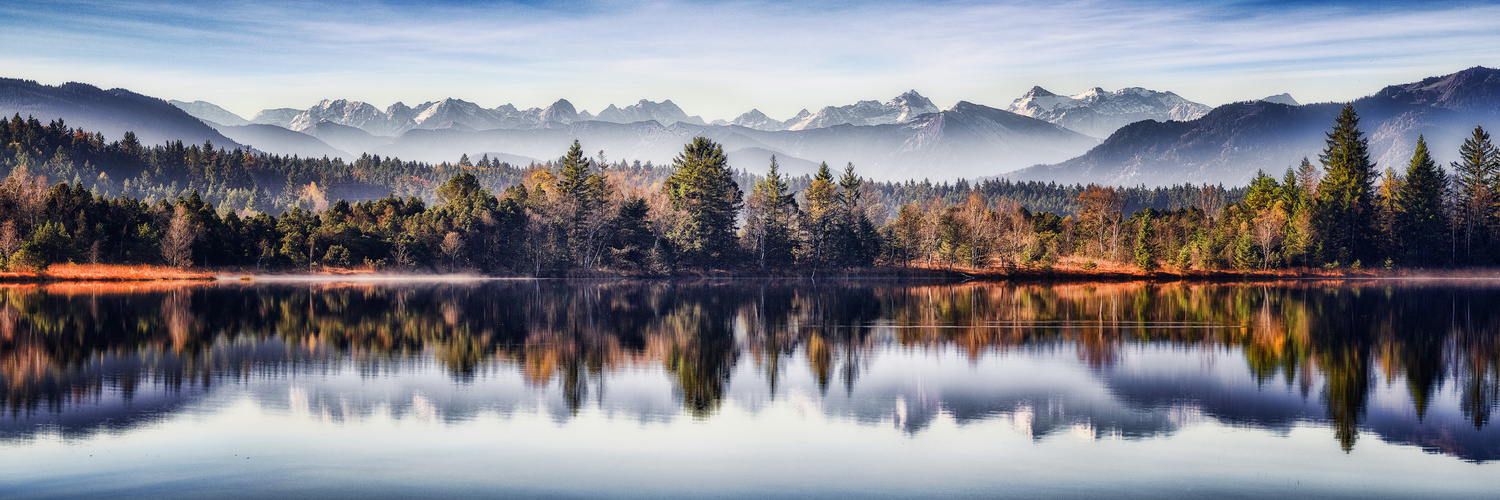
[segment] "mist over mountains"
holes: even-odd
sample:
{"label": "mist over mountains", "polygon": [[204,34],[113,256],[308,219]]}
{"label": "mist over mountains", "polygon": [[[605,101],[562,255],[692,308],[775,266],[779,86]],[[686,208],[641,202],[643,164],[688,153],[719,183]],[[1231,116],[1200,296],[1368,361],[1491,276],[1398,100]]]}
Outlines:
{"label": "mist over mountains", "polygon": [[[704,136],[723,144],[735,168],[763,173],[773,154],[790,174],[811,173],[821,161],[838,167],[851,161],[862,175],[879,180],[943,180],[1000,176],[1016,180],[1160,186],[1187,182],[1243,185],[1260,169],[1277,175],[1306,156],[1315,160],[1340,103],[1301,104],[1287,93],[1210,108],[1170,92],[1131,87],[1108,92],[1100,87],[1065,96],[1036,86],[1003,109],[965,101],[941,109],[914,89],[885,101],[867,100],[827,106],[780,120],[753,109],[730,120],[705,121],[668,100],[609,106],[593,115],[562,98],[545,107],[519,108],[511,104],[488,108],[456,97],[409,106],[399,101],[383,109],[362,101],[326,99],[306,109],[271,108],[246,119],[206,101],[166,101],[121,89],[103,90],[80,82],[51,87],[24,80],[0,79],[0,114],[64,119],[68,125],[102,132],[108,140],[118,140],[129,129],[147,144],[176,140],[231,148],[243,145],[274,154],[354,158],[364,153],[437,163],[485,154],[520,164],[557,158],[577,138],[587,150],[619,159],[667,164],[693,136]],[[1425,135],[1440,164],[1454,158],[1459,143],[1475,125],[1500,128],[1500,71],[1476,66],[1456,73],[1388,87],[1354,102],[1379,167],[1403,167],[1420,135]]]}
{"label": "mist over mountains", "polygon": [[[1097,140],[1051,123],[967,102],[942,110],[913,89],[885,102],[867,100],[841,106],[827,106],[814,113],[805,110],[786,120],[775,120],[754,109],[729,122],[706,123],[701,117],[689,115],[670,100],[659,102],[644,100],[623,107],[610,105],[596,115],[578,110],[564,98],[544,108],[519,109],[509,103],[492,109],[455,98],[409,106],[398,102],[384,110],[360,101],[324,100],[305,110],[265,109],[238,127],[232,114],[208,103],[181,103],[182,109],[196,114],[226,135],[267,151],[286,154],[358,156],[362,152],[430,162],[452,161],[462,155],[501,157],[526,162],[559,157],[576,138],[590,151],[604,151],[609,157],[668,163],[693,136],[707,136],[723,144],[738,168],[763,172],[774,154],[791,173],[811,173],[823,160],[835,165],[853,162],[864,175],[879,179],[979,177],[1038,163],[1068,159],[1096,145]],[[275,127],[320,140],[325,148],[297,136],[274,133],[254,125]],[[952,165],[938,172],[926,167],[937,164]]]}
{"label": "mist over mountains", "polygon": [[200,144],[205,141],[212,141],[216,146],[235,147],[240,145],[185,111],[162,100],[121,89],[104,90],[87,84],[71,82],[56,86],[47,86],[28,80],[0,78],[0,111],[8,118],[19,115],[23,118],[31,116],[45,123],[62,118],[68,126],[102,133],[109,141],[120,140],[127,131],[133,131],[143,144],[156,144],[179,140],[189,143]]}
{"label": "mist over mountains", "polygon": [[[1277,176],[1307,157],[1315,162],[1324,145],[1324,133],[1330,129],[1342,103],[1296,105],[1284,104],[1289,97],[1274,96],[1269,100],[1233,103],[1218,107],[1202,117],[1186,121],[1141,121],[1124,126],[1088,153],[1061,163],[1030,167],[1004,176],[1013,179],[1129,185],[1168,185],[1186,182],[1245,185],[1260,169]],[[1434,158],[1441,165],[1456,159],[1460,143],[1476,125],[1493,131],[1500,126],[1500,70],[1476,67],[1451,74],[1428,78],[1418,82],[1388,86],[1374,94],[1353,101],[1378,169],[1405,169],[1419,136],[1425,136]]]}
{"label": "mist over mountains", "polygon": [[1183,121],[1195,119],[1209,113],[1211,107],[1184,99],[1171,92],[1161,92],[1135,87],[1108,92],[1098,87],[1070,96],[1057,95],[1037,85],[1008,106],[1007,111],[1051,122],[1082,133],[1103,139],[1124,125],[1144,120],[1169,121]]}

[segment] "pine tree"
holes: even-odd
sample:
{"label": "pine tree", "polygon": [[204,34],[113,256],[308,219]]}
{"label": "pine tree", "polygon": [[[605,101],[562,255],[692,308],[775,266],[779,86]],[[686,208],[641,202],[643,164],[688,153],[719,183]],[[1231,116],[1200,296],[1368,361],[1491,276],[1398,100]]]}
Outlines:
{"label": "pine tree", "polygon": [[1404,263],[1421,267],[1440,265],[1444,256],[1444,241],[1447,225],[1443,203],[1448,180],[1446,175],[1431,158],[1424,137],[1419,137],[1417,147],[1405,173],[1405,180],[1397,194],[1397,221],[1400,248]]}
{"label": "pine tree", "polygon": [[826,265],[833,260],[832,232],[837,210],[838,196],[837,189],[826,162],[824,162],[804,192],[804,213],[806,222],[803,226],[807,234],[807,260],[814,266]]}
{"label": "pine tree", "polygon": [[1325,174],[1318,186],[1316,197],[1318,206],[1319,228],[1325,250],[1335,261],[1344,262],[1369,259],[1375,249],[1374,164],[1369,158],[1367,141],[1359,127],[1359,119],[1352,105],[1345,105],[1337,118],[1333,130],[1326,134],[1326,146],[1320,157]]}
{"label": "pine tree", "polygon": [[1389,166],[1385,170],[1377,190],[1376,201],[1376,225],[1379,235],[1378,243],[1381,253],[1389,259],[1393,260],[1401,254],[1400,245],[1400,221],[1398,196],[1406,179]]}
{"label": "pine tree", "polygon": [[1155,236],[1151,209],[1142,211],[1143,216],[1139,223],[1135,245],[1135,262],[1140,269],[1147,272],[1155,271],[1157,267],[1157,252],[1154,240]]}
{"label": "pine tree", "polygon": [[837,244],[840,264],[844,266],[862,267],[872,264],[878,244],[875,240],[876,236],[875,229],[869,219],[862,201],[864,180],[855,173],[853,163],[848,163],[839,182],[839,193],[837,197],[840,203],[836,224]]}
{"label": "pine tree", "polygon": [[1495,218],[1494,214],[1497,197],[1496,175],[1500,172],[1500,167],[1497,163],[1497,152],[1490,140],[1489,134],[1481,127],[1476,127],[1470,138],[1466,139],[1460,150],[1460,161],[1451,164],[1455,174],[1456,188],[1455,199],[1458,218],[1457,225],[1462,241],[1459,249],[1462,261],[1471,265],[1483,259],[1475,258],[1476,254],[1484,255],[1492,237],[1491,225]]}
{"label": "pine tree", "polygon": [[670,230],[669,236],[675,245],[680,260],[688,265],[701,268],[726,267],[736,249],[735,222],[743,200],[743,193],[733,179],[722,146],[704,137],[695,137],[673,161],[674,172],[666,180],[663,187],[674,209],[684,214],[678,224]]}
{"label": "pine tree", "polygon": [[790,264],[798,243],[792,238],[792,224],[797,212],[796,202],[784,177],[780,174],[778,162],[773,154],[769,172],[763,180],[756,184],[747,205],[746,223],[743,236],[744,245],[759,268],[764,271],[768,266]]}

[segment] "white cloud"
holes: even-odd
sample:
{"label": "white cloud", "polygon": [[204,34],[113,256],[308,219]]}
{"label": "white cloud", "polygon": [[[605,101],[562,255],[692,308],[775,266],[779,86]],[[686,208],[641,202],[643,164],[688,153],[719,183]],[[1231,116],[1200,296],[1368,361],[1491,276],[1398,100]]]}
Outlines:
{"label": "white cloud", "polygon": [[384,104],[458,97],[489,105],[543,106],[562,96],[594,112],[608,104],[671,98],[691,113],[725,119],[753,107],[782,118],[801,108],[888,97],[913,87],[944,105],[963,99],[1001,107],[1033,84],[1068,93],[1091,87],[1143,86],[1176,91],[1189,99],[1214,104],[1289,91],[1301,101],[1350,100],[1390,84],[1496,62],[1500,49],[1500,6],[1471,6],[1423,11],[1364,10],[1344,7],[1238,9],[1074,1],[1001,5],[970,3],[925,4],[875,3],[841,7],[735,3],[707,5],[663,1],[641,6],[585,5],[566,13],[524,6],[362,7],[292,3],[249,5],[223,2],[200,8],[140,3],[79,3],[63,9],[23,4],[0,8],[0,27],[16,33],[0,51],[0,62],[11,76],[51,81],[78,80],[171,98],[210,100],[247,115],[263,107],[304,107],[324,97],[348,97]]}

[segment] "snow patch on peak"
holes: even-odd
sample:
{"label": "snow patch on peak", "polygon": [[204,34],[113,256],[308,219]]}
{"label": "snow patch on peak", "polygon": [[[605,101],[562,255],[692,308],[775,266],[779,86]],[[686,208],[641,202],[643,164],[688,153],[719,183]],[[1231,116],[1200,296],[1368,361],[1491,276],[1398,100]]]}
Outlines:
{"label": "snow patch on peak", "polygon": [[1289,93],[1282,93],[1276,95],[1268,96],[1259,100],[1263,101],[1294,106],[1300,106],[1300,103],[1293,98]]}
{"label": "snow patch on peak", "polygon": [[1033,86],[1028,92],[1023,95],[1023,99],[1027,97],[1045,97],[1054,96],[1057,95],[1039,86]]}
{"label": "snow patch on peak", "polygon": [[806,110],[786,122],[788,130],[802,130],[828,127],[847,124],[859,126],[904,123],[924,114],[937,112],[938,108],[932,102],[912,89],[884,103],[873,100],[861,100],[851,105],[841,106],[828,106],[813,114],[807,114]]}
{"label": "snow patch on peak", "polygon": [[655,121],[660,124],[669,125],[680,122],[701,125],[706,124],[700,117],[687,115],[681,108],[670,100],[666,100],[658,103],[645,99],[641,99],[635,104],[623,107],[619,107],[612,104],[598,114],[596,120],[621,124],[651,121]]}
{"label": "snow patch on peak", "polygon": [[[753,109],[740,115],[728,123],[753,129],[767,131],[776,131],[785,130],[787,125],[786,122],[773,119],[766,115],[758,109]],[[802,113],[806,113],[805,109]]]}
{"label": "snow patch on peak", "polygon": [[1033,89],[1011,103],[1005,110],[1018,114],[1047,121],[1098,138],[1105,138],[1124,125],[1143,120],[1191,120],[1202,116],[1212,109],[1207,106],[1189,101],[1171,92],[1163,92],[1137,87],[1130,87],[1111,92],[1095,87],[1071,96],[1057,95],[1034,86]]}
{"label": "snow patch on peak", "polygon": [[202,100],[187,102],[176,100],[168,100],[169,103],[198,119],[224,125],[232,126],[247,125],[250,121],[218,106]]}

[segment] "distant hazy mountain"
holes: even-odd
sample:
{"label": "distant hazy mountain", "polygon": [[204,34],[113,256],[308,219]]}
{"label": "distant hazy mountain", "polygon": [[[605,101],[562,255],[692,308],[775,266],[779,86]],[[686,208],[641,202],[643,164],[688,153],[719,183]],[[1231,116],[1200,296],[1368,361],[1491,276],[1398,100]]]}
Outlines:
{"label": "distant hazy mountain", "polygon": [[220,125],[218,131],[240,143],[250,145],[256,149],[276,154],[318,158],[326,156],[332,158],[353,158],[350,153],[333,147],[313,136],[268,124],[250,124],[238,126]]}
{"label": "distant hazy mountain", "polygon": [[341,100],[323,100],[316,105],[297,114],[286,128],[298,131],[306,130],[322,122],[330,122],[359,128],[375,135],[395,135],[403,129],[405,124],[392,121],[386,113],[367,103],[359,101]]}
{"label": "distant hazy mountain", "polygon": [[567,125],[579,120],[578,113],[570,102],[564,99],[560,99],[548,107],[539,110],[533,109],[522,112],[525,117],[535,117],[533,122],[534,126]]}
{"label": "distant hazy mountain", "polygon": [[312,135],[333,148],[352,153],[360,153],[372,150],[393,140],[388,137],[375,136],[358,128],[334,123],[327,121],[322,121],[307,129],[301,131],[302,133]]}
{"label": "distant hazy mountain", "polygon": [[[825,161],[837,166],[852,161],[863,175],[879,179],[933,178],[944,179],[990,175],[1027,165],[1070,158],[1097,144],[1096,140],[1052,124],[989,107],[963,102],[949,109],[919,116],[902,123],[857,126],[848,124],[807,130],[764,131],[738,126],[696,125],[682,122],[666,125],[651,121],[622,124],[598,121],[582,121],[563,126],[528,129],[499,129],[475,132],[412,130],[374,152],[382,155],[429,161],[450,161],[462,154],[499,151],[531,158],[554,158],[562,155],[574,139],[580,140],[587,151],[603,150],[612,157],[668,163],[692,137],[702,135],[721,143],[733,158],[757,158],[777,153],[783,164],[793,167]],[[763,159],[751,164],[736,164],[732,166],[760,173],[768,167]]]}
{"label": "distant hazy mountain", "polygon": [[1043,120],[1095,137],[1107,137],[1122,126],[1142,120],[1190,120],[1205,115],[1211,108],[1182,98],[1171,92],[1161,92],[1135,87],[1109,92],[1097,87],[1071,96],[1058,95],[1036,86],[1006,107],[1008,111]]}
{"label": "distant hazy mountain", "polygon": [[937,112],[938,108],[932,102],[912,89],[885,103],[872,100],[859,101],[852,105],[824,107],[816,113],[810,114],[802,113],[785,123],[788,130],[801,130],[830,127],[840,125],[880,125],[904,122],[925,114]]}
{"label": "distant hazy mountain", "polygon": [[484,108],[472,102],[451,98],[438,101],[425,102],[414,107],[398,102],[383,111],[365,102],[344,100],[324,100],[305,110],[282,108],[262,110],[250,122],[275,125],[292,130],[306,131],[323,122],[357,128],[377,137],[393,137],[412,129],[447,129],[471,131],[502,128],[516,129],[563,125],[582,119],[591,119],[592,115],[577,112],[569,101],[561,100],[548,107],[520,110],[509,104],[493,108]]}
{"label": "distant hazy mountain", "polygon": [[663,125],[668,125],[680,122],[701,125],[705,123],[701,117],[687,115],[683,110],[670,100],[658,103],[643,99],[636,104],[630,105],[623,108],[619,108],[612,104],[595,116],[594,120],[616,123],[629,123],[654,120]]}
{"label": "distant hazy mountain", "polygon": [[715,123],[718,124],[731,124],[764,131],[774,131],[785,130],[786,126],[785,122],[774,120],[757,109],[753,109],[750,111],[742,114],[731,121],[726,123]]}
{"label": "distant hazy mountain", "polygon": [[250,119],[250,122],[256,124],[265,124],[274,125],[285,128],[290,128],[293,122],[303,111],[290,108],[275,108],[262,110]]}
{"label": "distant hazy mountain", "polygon": [[133,131],[143,144],[158,144],[177,139],[192,144],[202,144],[205,140],[212,141],[216,147],[234,148],[240,145],[221,134],[197,118],[163,100],[138,94],[122,89],[102,90],[91,85],[71,82],[56,86],[42,85],[34,81],[0,78],[0,114],[9,119],[18,113],[22,118],[35,117],[44,124],[61,117],[67,126],[101,133],[110,141],[120,140],[126,131]]}
{"label": "distant hazy mountain", "polygon": [[1269,96],[1259,100],[1263,101],[1294,106],[1298,106],[1301,104],[1293,98],[1289,93],[1283,93],[1271,96]]}
{"label": "distant hazy mountain", "polygon": [[205,121],[223,125],[236,126],[249,124],[249,121],[214,104],[204,101],[187,102],[175,100],[168,100],[169,103],[195,117]]}
{"label": "distant hazy mountain", "polygon": [[[1164,185],[1205,182],[1244,185],[1258,169],[1279,175],[1305,157],[1316,161],[1341,104],[1331,103],[1294,106],[1261,100],[1224,105],[1193,121],[1146,121],[1128,125],[1085,154],[1062,163],[1036,166],[1006,175],[1010,178],[1064,182]],[[1384,88],[1376,94],[1353,101],[1378,169],[1406,167],[1418,136],[1424,134],[1439,165],[1456,158],[1460,143],[1476,125],[1493,130],[1500,126],[1500,70],[1477,67],[1452,74]]]}

